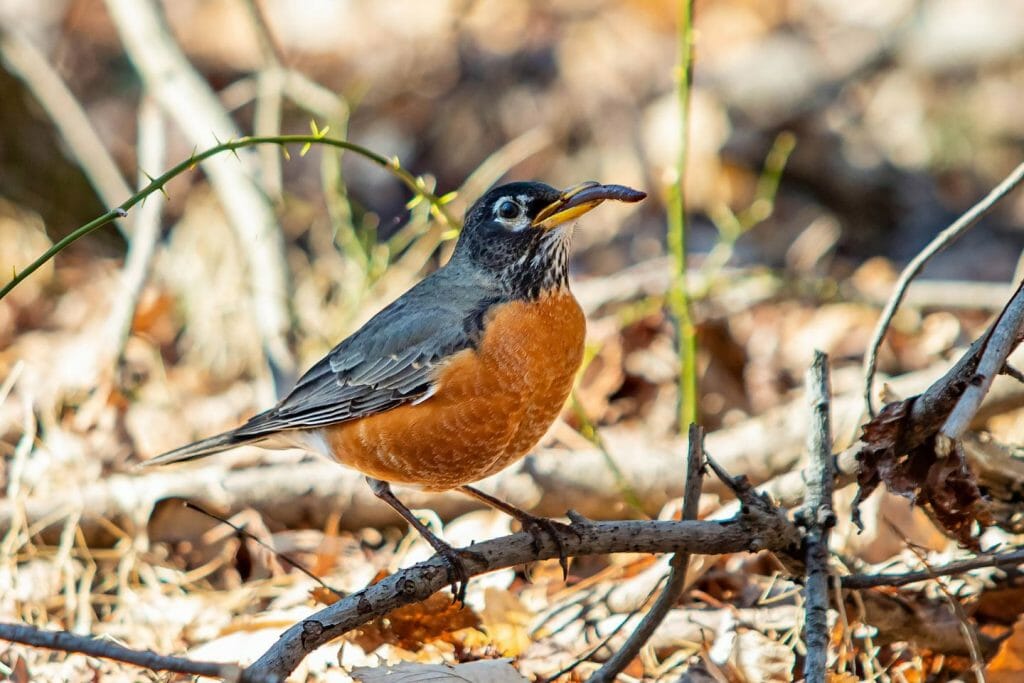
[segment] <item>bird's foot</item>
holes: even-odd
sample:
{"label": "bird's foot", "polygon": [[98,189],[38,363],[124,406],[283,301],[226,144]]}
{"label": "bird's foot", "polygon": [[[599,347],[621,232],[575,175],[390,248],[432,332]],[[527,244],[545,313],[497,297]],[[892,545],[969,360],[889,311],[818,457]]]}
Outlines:
{"label": "bird's foot", "polygon": [[570,525],[564,524],[545,517],[534,515],[480,490],[468,485],[462,485],[458,490],[487,504],[519,521],[525,531],[531,535],[534,552],[539,553],[542,547],[544,534],[550,537],[557,550],[564,581],[568,576],[568,555],[562,537],[563,532],[571,533],[579,538],[580,534]]}
{"label": "bird's foot", "polygon": [[532,539],[532,545],[535,552],[539,553],[541,549],[544,535],[549,537],[557,549],[560,566],[562,570],[564,581],[568,576],[568,555],[561,535],[566,532],[572,533],[578,536],[575,530],[569,525],[544,517],[536,516],[523,511],[515,517]]}
{"label": "bird's foot", "polygon": [[457,550],[436,535],[406,506],[397,499],[387,482],[369,477],[365,478],[374,494],[389,505],[397,512],[432,546],[436,553],[442,557],[447,567],[449,583],[452,587],[454,602],[465,606],[465,597],[468,581],[471,575],[466,566],[463,558],[486,564],[486,559],[478,553],[467,550]]}
{"label": "bird's foot", "polygon": [[439,545],[434,546],[439,556],[444,560],[447,570],[447,577],[452,589],[453,597],[453,603],[465,606],[465,597],[469,579],[472,575],[465,563],[466,559],[478,562],[486,562],[485,558],[480,554],[469,550],[457,549],[442,541]]}

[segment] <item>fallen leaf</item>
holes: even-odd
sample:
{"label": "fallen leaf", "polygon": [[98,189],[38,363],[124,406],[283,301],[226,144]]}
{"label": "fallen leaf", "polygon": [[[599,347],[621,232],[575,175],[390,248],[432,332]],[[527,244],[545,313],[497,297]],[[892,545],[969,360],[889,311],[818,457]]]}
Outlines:
{"label": "fallen leaf", "polygon": [[423,602],[406,605],[372,621],[352,633],[348,639],[370,653],[383,644],[392,644],[408,650],[418,649],[423,644],[435,641],[456,642],[452,632],[467,628],[477,628],[480,624],[480,618],[468,607],[454,604],[449,593],[439,592],[432,595]]}
{"label": "fallen leaf", "polygon": [[972,473],[967,465],[962,446],[958,444],[947,456],[941,458],[936,451],[934,434],[922,441],[918,438],[913,441],[920,444],[908,449],[907,416],[916,397],[887,404],[874,419],[863,426],[862,439],[866,444],[857,455],[859,466],[857,475],[859,488],[853,503],[855,523],[863,530],[857,506],[881,483],[892,493],[902,496],[922,507],[945,532],[962,544],[973,549],[978,549],[978,542],[973,533],[975,521],[982,527],[992,524],[992,519]]}
{"label": "fallen leaf", "polygon": [[488,635],[495,650],[503,656],[518,656],[531,644],[530,631],[532,616],[516,596],[505,590],[487,588],[485,594],[485,608],[481,615],[482,628]]}

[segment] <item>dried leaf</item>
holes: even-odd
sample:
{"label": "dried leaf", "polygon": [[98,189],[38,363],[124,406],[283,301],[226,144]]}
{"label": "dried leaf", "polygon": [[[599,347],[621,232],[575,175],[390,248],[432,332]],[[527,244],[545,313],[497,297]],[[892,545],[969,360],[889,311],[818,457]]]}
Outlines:
{"label": "dried leaf", "polygon": [[468,607],[454,604],[447,593],[437,592],[423,602],[403,606],[353,632],[348,639],[369,653],[384,644],[392,644],[412,651],[427,643],[434,641],[457,642],[452,633],[461,629],[479,627],[480,618]]}
{"label": "dried leaf", "polygon": [[503,656],[517,656],[523,653],[531,643],[530,632],[532,616],[516,596],[507,591],[491,588],[487,588],[485,594],[485,608],[481,616],[483,628],[490,638],[492,647]]}
{"label": "dried leaf", "polygon": [[972,533],[975,521],[982,527],[991,524],[992,520],[973,475],[967,465],[963,449],[959,444],[945,458],[937,455],[933,435],[914,448],[905,449],[906,419],[914,398],[887,404],[877,416],[863,427],[862,439],[866,445],[857,455],[860,466],[858,472],[859,489],[854,502],[854,521],[862,528],[857,507],[881,482],[890,492],[904,497],[923,508],[949,535],[965,546],[977,549],[977,540]]}

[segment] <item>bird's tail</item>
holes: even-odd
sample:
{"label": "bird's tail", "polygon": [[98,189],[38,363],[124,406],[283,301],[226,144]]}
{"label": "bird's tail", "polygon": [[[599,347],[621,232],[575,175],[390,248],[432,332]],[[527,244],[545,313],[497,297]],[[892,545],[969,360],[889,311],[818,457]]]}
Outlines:
{"label": "bird's tail", "polygon": [[167,452],[153,458],[140,465],[144,467],[155,466],[188,461],[201,458],[234,448],[241,445],[252,443],[262,440],[265,436],[239,435],[236,429],[200,440]]}

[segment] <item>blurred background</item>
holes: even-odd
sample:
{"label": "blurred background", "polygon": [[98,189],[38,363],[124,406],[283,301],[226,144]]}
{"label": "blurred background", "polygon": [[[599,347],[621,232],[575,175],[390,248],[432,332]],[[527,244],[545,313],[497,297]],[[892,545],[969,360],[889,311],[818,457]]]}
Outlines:
{"label": "blurred background", "polygon": [[[0,0],[0,274],[18,272],[53,244],[193,153],[239,136],[323,131],[392,158],[443,205],[417,200],[393,174],[358,155],[317,145],[248,148],[177,176],[126,217],[76,242],[0,301],[0,445],[10,524],[14,502],[56,500],[186,441],[229,427],[271,403],[304,368],[446,257],[467,205],[498,180],[536,179],[561,187],[589,179],[638,187],[651,196],[642,204],[590,213],[575,235],[574,286],[589,315],[588,363],[567,412],[545,440],[545,452],[601,452],[610,468],[641,453],[671,453],[677,446],[675,340],[663,303],[673,275],[665,240],[683,130],[687,130],[688,285],[697,321],[701,420],[710,430],[734,428],[791,400],[815,347],[831,353],[836,393],[858,392],[863,350],[900,267],[1020,162],[1024,143],[1024,0],[698,0],[695,5],[693,80],[685,122],[680,108],[678,3],[666,0],[438,1],[130,0]],[[930,367],[973,337],[1007,298],[1024,244],[1024,195],[1017,193],[929,265],[882,349],[880,371],[893,376]],[[186,495],[171,487],[134,507],[115,497],[70,522],[40,502],[26,522],[54,532],[84,524],[89,545],[164,548],[145,561],[192,570],[246,545],[229,535],[203,546],[194,539],[215,524],[161,504]],[[261,522],[280,544],[286,528],[322,529],[336,512],[350,532],[372,525],[342,508],[297,510],[269,495],[223,502],[222,512],[258,508]],[[608,515],[656,515],[673,491],[642,489],[627,472],[614,472]],[[234,587],[251,576],[285,572],[280,566],[243,569],[222,558],[208,585]],[[793,465],[803,445],[789,442],[770,449],[785,456],[767,472],[748,462],[754,480]],[[59,594],[61,570],[40,571],[55,591],[20,597],[21,606]],[[267,455],[245,448],[221,465],[264,464]],[[141,639],[147,647],[191,638],[173,630]],[[68,608],[88,632],[90,609]],[[878,536],[851,542],[850,552],[864,552]],[[871,560],[886,558],[895,547],[875,544]],[[925,520],[915,539],[935,539]],[[1013,416],[1002,427],[1011,434],[1021,423]]]}
{"label": "blurred background", "polygon": [[[538,179],[561,187],[589,178],[643,187],[652,197],[636,210],[612,209],[592,215],[578,232],[573,266],[580,279],[627,273],[597,298],[657,297],[667,287],[666,198],[676,179],[682,126],[676,80],[679,37],[673,2],[309,2],[216,0],[160,4],[161,27],[150,29],[130,3],[74,2],[33,3],[4,0],[0,143],[4,272],[20,268],[54,240],[125,199],[128,187],[221,140],[246,134],[307,133],[311,122],[400,162],[439,194],[458,192],[448,211],[456,220],[475,197],[498,179]],[[719,0],[696,3],[695,64],[690,104],[686,190],[694,290],[703,337],[704,415],[710,426],[764,409],[793,385],[812,348],[769,336],[755,349],[745,349],[751,334],[720,318],[723,297],[736,307],[786,294],[877,303],[885,299],[897,268],[1012,168],[1022,147],[1024,4],[993,1],[863,2],[754,2]],[[448,253],[454,230],[429,221],[426,204],[410,209],[408,188],[373,163],[315,145],[304,157],[264,145],[236,160],[257,190],[239,193],[199,172],[171,180],[155,221],[155,257],[132,294],[140,305],[124,357],[146,365],[132,350],[139,340],[171,366],[194,356],[210,380],[223,385],[246,374],[262,381],[262,402],[273,396],[265,360],[275,360],[282,385]],[[0,342],[49,323],[64,291],[88,300],[74,315],[105,314],[96,297],[98,271],[114,279],[137,217],[132,216],[75,244],[0,307]],[[1024,199],[1004,202],[983,224],[928,266],[926,277],[1006,283],[1017,267]],[[153,118],[154,162],[140,163],[140,115]],[[835,356],[858,356],[869,326],[862,317]],[[662,330],[655,299],[649,315],[633,312],[649,328]],[[160,438],[141,447],[147,455],[171,444]],[[908,369],[884,354],[882,370]],[[8,371],[20,352],[3,356]]]}

